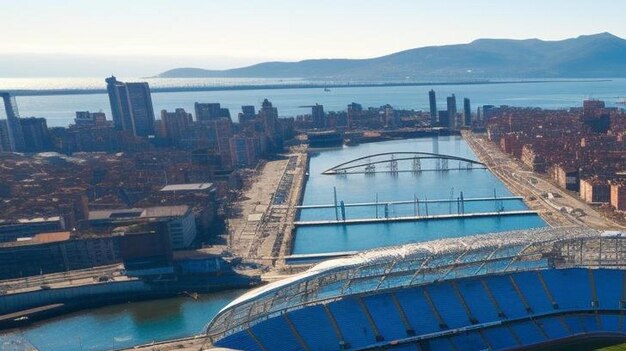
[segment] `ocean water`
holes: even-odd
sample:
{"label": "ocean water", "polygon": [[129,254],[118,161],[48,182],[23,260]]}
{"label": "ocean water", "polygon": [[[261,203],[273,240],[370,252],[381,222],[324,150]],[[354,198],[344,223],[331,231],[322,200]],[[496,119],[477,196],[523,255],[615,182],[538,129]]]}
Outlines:
{"label": "ocean water", "polygon": [[[445,109],[445,96],[455,93],[458,101],[466,97],[471,99],[474,112],[476,107],[485,104],[520,106],[533,106],[545,108],[564,108],[581,106],[584,99],[592,97],[605,100],[609,106],[614,106],[616,102],[626,97],[626,79],[614,79],[605,81],[568,81],[533,83],[478,84],[472,85],[446,85],[332,88],[327,92],[320,88],[303,88],[181,92],[153,92],[152,97],[157,119],[161,109],[172,110],[179,107],[193,113],[193,102],[218,102],[231,110],[234,121],[242,105],[254,105],[258,107],[264,98],[268,98],[278,109],[280,117],[295,116],[310,113],[310,108],[300,107],[317,103],[324,105],[326,111],[345,110],[347,105],[353,102],[361,103],[365,107],[376,107],[390,103],[394,108],[424,110],[428,109],[428,91],[433,88],[437,93],[439,109]],[[21,116],[25,117],[34,116],[47,118],[49,126],[66,126],[72,123],[76,110],[103,111],[111,119],[109,103],[106,94],[91,94],[87,95],[41,96],[18,96],[17,100]],[[43,82],[36,80],[18,80],[0,79],[0,89],[83,88],[105,88],[104,79],[60,80],[47,79]],[[259,82],[243,80],[234,84],[231,80],[171,79],[159,79],[155,81],[148,80],[154,86],[165,87],[184,86],[254,84]],[[266,80],[261,84],[277,84],[276,80]]]}

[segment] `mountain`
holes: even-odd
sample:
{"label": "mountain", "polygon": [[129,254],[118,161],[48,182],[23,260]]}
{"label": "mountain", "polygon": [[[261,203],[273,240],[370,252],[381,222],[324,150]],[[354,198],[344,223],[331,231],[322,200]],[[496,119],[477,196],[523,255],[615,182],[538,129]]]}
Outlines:
{"label": "mountain", "polygon": [[518,40],[502,39],[479,39],[467,44],[425,47],[407,50],[380,57],[367,59],[315,59],[296,62],[267,62],[245,67],[225,70],[208,70],[197,68],[177,68],[161,73],[159,77],[254,77],[277,78],[340,79],[346,80],[425,79],[446,79],[463,80],[496,78],[593,78],[626,77],[626,40],[608,33],[601,33],[557,41],[545,41],[537,39]]}

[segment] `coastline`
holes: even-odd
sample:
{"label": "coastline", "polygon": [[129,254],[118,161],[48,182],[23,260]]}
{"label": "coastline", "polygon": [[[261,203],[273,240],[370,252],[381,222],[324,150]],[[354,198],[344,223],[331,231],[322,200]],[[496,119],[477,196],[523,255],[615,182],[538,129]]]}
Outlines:
{"label": "coastline", "polygon": [[[235,85],[213,86],[165,87],[151,87],[151,93],[193,92],[210,91],[230,91],[253,90],[307,89],[340,88],[400,87],[421,86],[445,86],[468,85],[488,85],[511,84],[527,84],[558,83],[605,82],[612,81],[612,79],[559,79],[543,80],[536,79],[532,80],[476,81],[444,82],[414,82],[350,83],[331,83],[327,84],[321,83],[274,84],[262,85]],[[106,89],[78,89],[65,88],[61,89],[13,89],[5,90],[16,96],[46,96],[107,94]]]}

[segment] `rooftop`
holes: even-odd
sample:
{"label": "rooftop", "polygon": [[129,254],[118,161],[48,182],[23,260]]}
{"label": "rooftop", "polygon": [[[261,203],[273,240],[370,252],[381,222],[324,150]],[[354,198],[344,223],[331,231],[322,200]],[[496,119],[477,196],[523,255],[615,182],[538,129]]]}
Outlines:
{"label": "rooftop", "polygon": [[136,218],[154,218],[175,217],[184,216],[189,210],[189,206],[183,205],[178,206],[163,206],[143,208],[116,209],[112,210],[106,210],[90,211],[89,216],[89,220],[95,220],[118,219],[122,220]]}
{"label": "rooftop", "polygon": [[160,190],[160,191],[164,192],[177,191],[195,191],[211,189],[213,188],[213,183],[194,183],[192,184],[175,184],[167,185]]}

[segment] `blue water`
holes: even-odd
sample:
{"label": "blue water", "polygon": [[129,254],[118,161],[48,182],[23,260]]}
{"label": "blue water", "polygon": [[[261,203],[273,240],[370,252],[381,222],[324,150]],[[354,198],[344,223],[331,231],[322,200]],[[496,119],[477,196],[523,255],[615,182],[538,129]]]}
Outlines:
{"label": "blue water", "polygon": [[[131,347],[135,345],[199,334],[214,315],[223,307],[246,291],[240,290],[203,295],[197,301],[187,297],[132,303],[112,306],[79,312],[39,323],[24,329],[21,334],[40,351],[99,351]],[[0,334],[0,349],[4,338]]]}
{"label": "blue water", "polygon": [[[322,175],[323,170],[359,157],[378,153],[398,151],[429,152],[458,156],[475,160],[476,157],[461,136],[450,136],[371,143],[320,151],[312,154],[310,162],[309,176],[303,199],[303,205],[330,204],[334,202],[333,188],[337,188],[337,199],[346,203],[375,202],[377,195],[380,202],[418,199],[457,199],[462,191],[464,198],[492,197],[496,195],[504,197],[513,195],[492,173],[485,169],[433,171],[417,173],[405,172],[394,175],[389,173],[334,175]],[[384,246],[482,233],[541,227],[546,225],[538,215],[521,215],[517,216],[432,220],[416,222],[307,226],[297,228],[293,254],[323,253],[361,250]],[[368,206],[364,207],[346,207],[346,219],[383,217],[383,207]],[[337,219],[334,208],[318,209],[301,209],[299,220],[304,221]],[[465,203],[465,213],[498,211],[496,201]],[[428,205],[428,214],[458,214],[457,203],[432,203]],[[416,214],[413,204],[389,206],[389,217],[411,216]],[[522,200],[502,201],[503,209],[507,211],[528,209]],[[425,214],[426,209],[424,203],[420,207],[420,213]],[[449,161],[449,167],[455,166],[454,161]]]}
{"label": "blue water", "polygon": [[[564,108],[582,105],[583,100],[590,97],[606,100],[609,106],[614,106],[615,102],[626,96],[626,79],[614,79],[609,81],[561,82],[472,85],[446,85],[387,87],[361,87],[333,88],[329,93],[317,88],[309,89],[279,89],[195,92],[153,93],[152,96],[155,112],[158,116],[161,109],[173,110],[181,107],[193,113],[193,102],[218,102],[231,110],[231,115],[235,118],[243,105],[259,105],[264,98],[269,98],[278,109],[280,116],[294,116],[310,113],[309,109],[299,107],[316,103],[324,104],[326,111],[345,110],[347,105],[352,102],[361,103],[364,107],[391,104],[394,108],[428,110],[428,90],[436,89],[439,109],[444,109],[446,96],[455,92],[458,101],[465,97],[470,98],[474,107],[485,104],[520,106],[533,106],[547,108]],[[25,96],[17,97],[20,112],[22,116],[47,117],[49,126],[66,126],[72,122],[75,112],[80,110],[103,111],[111,119],[108,97],[104,94],[87,95],[47,96]],[[100,88],[106,88],[102,78]],[[178,85],[186,85],[178,80]],[[0,111],[1,118],[4,111]]]}

